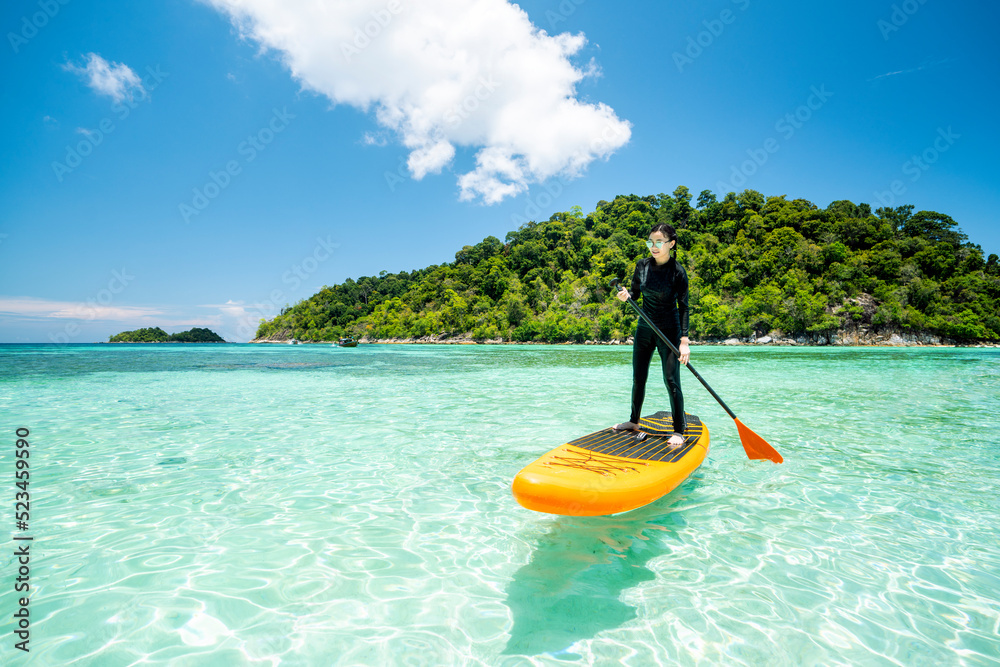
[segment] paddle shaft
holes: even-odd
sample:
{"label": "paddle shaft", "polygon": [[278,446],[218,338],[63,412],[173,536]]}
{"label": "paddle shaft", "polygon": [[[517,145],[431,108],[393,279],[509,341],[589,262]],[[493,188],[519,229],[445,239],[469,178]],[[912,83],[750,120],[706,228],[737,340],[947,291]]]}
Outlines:
{"label": "paddle shaft", "polygon": [[[678,349],[652,321],[643,311],[633,299],[629,296],[627,302],[654,332],[670,349],[675,354],[679,361],[680,353]],[[689,362],[686,366],[717,401],[733,420],[738,419],[733,412]],[[612,284],[621,289],[625,289],[619,283],[616,278]]]}

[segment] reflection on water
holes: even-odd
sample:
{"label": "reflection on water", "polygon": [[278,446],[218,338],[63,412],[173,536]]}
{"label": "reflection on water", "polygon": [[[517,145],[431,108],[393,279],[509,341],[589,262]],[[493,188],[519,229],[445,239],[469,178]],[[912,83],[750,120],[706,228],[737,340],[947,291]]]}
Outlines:
{"label": "reflection on water", "polygon": [[691,478],[665,497],[645,507],[619,515],[599,517],[554,516],[550,531],[541,538],[529,562],[517,571],[507,589],[507,604],[513,616],[511,635],[503,654],[535,655],[549,653],[561,659],[581,658],[571,650],[575,642],[594,637],[603,631],[614,629],[636,618],[636,609],[622,601],[622,592],[657,578],[646,565],[654,558],[670,555],[672,542],[677,540],[677,530],[686,527],[686,522],[676,508],[683,505],[686,495],[699,482],[697,471]]}

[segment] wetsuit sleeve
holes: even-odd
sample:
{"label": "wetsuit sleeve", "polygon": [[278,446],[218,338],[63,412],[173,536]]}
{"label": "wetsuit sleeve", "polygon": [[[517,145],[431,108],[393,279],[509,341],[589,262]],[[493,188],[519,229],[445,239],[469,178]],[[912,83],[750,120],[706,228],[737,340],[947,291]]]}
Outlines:
{"label": "wetsuit sleeve", "polygon": [[638,301],[641,295],[640,273],[639,269],[641,260],[636,263],[629,292],[632,299]]}
{"label": "wetsuit sleeve", "polygon": [[688,278],[686,272],[678,265],[679,270],[675,278],[675,290],[679,320],[681,337],[688,337],[689,333],[689,311]]}

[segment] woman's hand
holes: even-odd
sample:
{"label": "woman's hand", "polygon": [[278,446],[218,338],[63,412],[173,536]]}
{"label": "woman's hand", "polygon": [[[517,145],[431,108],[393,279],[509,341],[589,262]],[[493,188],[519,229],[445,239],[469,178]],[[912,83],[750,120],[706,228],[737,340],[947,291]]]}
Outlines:
{"label": "woman's hand", "polygon": [[690,356],[690,351],[687,339],[682,339],[680,343],[679,348],[680,355],[679,359],[681,363],[686,365],[688,363]]}
{"label": "woman's hand", "polygon": [[625,287],[620,285],[619,290],[616,295],[617,298],[623,302],[627,302],[630,297],[629,291],[624,288]]}

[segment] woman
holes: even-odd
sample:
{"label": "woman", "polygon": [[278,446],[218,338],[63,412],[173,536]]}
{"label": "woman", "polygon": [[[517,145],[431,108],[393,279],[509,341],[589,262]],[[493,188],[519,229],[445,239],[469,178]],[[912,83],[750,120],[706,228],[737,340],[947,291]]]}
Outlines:
{"label": "woman", "polygon": [[[646,242],[651,254],[637,262],[629,291],[622,286],[616,297],[625,302],[630,297],[637,301],[641,295],[644,312],[680,351],[680,363],[687,364],[689,357],[688,279],[685,270],[670,254],[676,243],[676,231],[669,224],[657,224],[652,229]],[[678,358],[640,317],[634,338],[633,349],[633,384],[631,402],[631,415],[629,421],[616,425],[615,430],[638,430],[649,367],[654,348],[658,350],[661,361],[663,378],[670,398],[674,432],[668,442],[672,449],[684,444],[685,417]]]}

